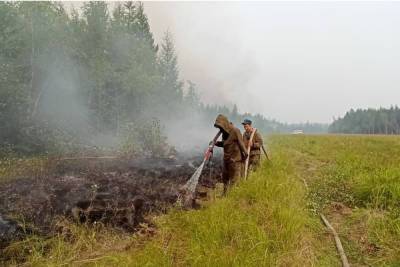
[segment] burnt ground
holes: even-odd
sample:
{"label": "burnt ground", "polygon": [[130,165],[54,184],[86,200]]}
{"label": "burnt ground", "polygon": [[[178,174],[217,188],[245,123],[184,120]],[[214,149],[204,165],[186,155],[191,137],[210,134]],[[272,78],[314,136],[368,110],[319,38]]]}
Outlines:
{"label": "burnt ground", "polygon": [[[145,214],[164,212],[172,205],[177,202],[182,187],[201,163],[202,158],[181,157],[177,159],[138,159],[134,160],[116,159],[75,159],[54,161],[55,171],[42,177],[29,177],[14,179],[0,184],[0,247],[4,247],[8,242],[14,239],[20,239],[30,232],[43,235],[54,235],[57,231],[56,222],[64,217],[82,223],[101,222],[112,227],[117,227],[129,231],[135,231],[140,223],[145,222]],[[212,188],[220,178],[221,170],[221,162],[215,158],[205,168],[200,179],[199,186]]]}

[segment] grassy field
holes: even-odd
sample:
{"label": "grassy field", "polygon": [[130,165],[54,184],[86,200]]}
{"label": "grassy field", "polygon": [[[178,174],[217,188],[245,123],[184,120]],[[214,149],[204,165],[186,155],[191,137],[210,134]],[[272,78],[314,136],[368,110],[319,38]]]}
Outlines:
{"label": "grassy field", "polygon": [[46,239],[35,237],[11,245],[4,253],[10,260],[6,264],[15,264],[19,261],[31,266],[56,266],[60,265],[95,266],[325,266],[340,266],[340,260],[335,248],[333,238],[320,221],[319,212],[325,214],[339,234],[352,266],[400,266],[400,138],[381,136],[297,136],[273,136],[267,139],[272,158],[272,164],[264,160],[262,167],[247,180],[241,182],[230,191],[227,197],[220,197],[220,190],[216,190],[200,210],[183,211],[174,206],[168,214],[154,218],[156,230],[145,228],[134,236],[107,229],[99,225],[95,227],[79,226],[63,221],[59,225],[65,230],[57,237]]}

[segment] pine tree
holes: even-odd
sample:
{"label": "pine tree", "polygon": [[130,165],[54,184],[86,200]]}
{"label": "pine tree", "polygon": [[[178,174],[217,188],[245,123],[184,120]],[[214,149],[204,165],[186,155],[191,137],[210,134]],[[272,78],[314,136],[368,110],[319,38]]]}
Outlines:
{"label": "pine tree", "polygon": [[185,101],[187,105],[188,105],[190,109],[198,109],[200,105],[200,99],[196,89],[196,84],[189,80],[186,82],[188,83],[188,87],[187,92],[185,96]]}
{"label": "pine tree", "polygon": [[137,35],[141,38],[145,39],[152,48],[157,52],[158,48],[154,43],[154,39],[152,34],[150,30],[150,26],[148,22],[148,18],[144,12],[144,8],[143,3],[139,2],[138,6],[137,7],[136,16],[135,14],[136,21]]}
{"label": "pine tree", "polygon": [[178,67],[177,56],[175,50],[171,33],[167,31],[164,36],[163,41],[161,45],[160,57],[159,61],[160,71],[162,79],[161,84],[163,92],[161,92],[163,98],[166,103],[168,108],[173,108],[181,102],[183,94],[182,89],[183,84],[179,79],[179,71]]}
{"label": "pine tree", "polygon": [[84,53],[84,62],[89,73],[88,82],[85,89],[89,108],[97,130],[111,130],[116,128],[114,117],[115,109],[115,101],[113,89],[109,85],[109,81],[112,74],[109,63],[110,45],[111,40],[109,30],[110,18],[107,3],[95,1],[93,2],[85,2],[82,8],[83,12],[83,19],[85,22],[83,32],[82,48]]}

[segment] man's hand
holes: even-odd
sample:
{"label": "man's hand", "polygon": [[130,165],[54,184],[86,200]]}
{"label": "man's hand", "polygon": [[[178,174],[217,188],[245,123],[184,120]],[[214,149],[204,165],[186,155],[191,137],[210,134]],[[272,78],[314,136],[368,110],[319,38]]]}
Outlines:
{"label": "man's hand", "polygon": [[215,144],[215,146],[219,147],[223,147],[223,141],[217,141]]}
{"label": "man's hand", "polygon": [[247,152],[243,152],[245,153],[242,153],[242,160],[245,161],[248,157],[249,156]]}

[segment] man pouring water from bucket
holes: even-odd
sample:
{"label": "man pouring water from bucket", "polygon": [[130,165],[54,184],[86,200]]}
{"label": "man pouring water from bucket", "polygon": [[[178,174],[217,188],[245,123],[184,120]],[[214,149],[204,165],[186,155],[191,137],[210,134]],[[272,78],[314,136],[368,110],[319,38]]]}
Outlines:
{"label": "man pouring water from bucket", "polygon": [[219,147],[223,147],[224,154],[223,159],[223,170],[222,177],[224,185],[224,193],[226,193],[228,187],[237,181],[241,177],[242,165],[248,156],[243,140],[240,130],[233,125],[224,115],[221,114],[217,116],[213,127],[219,128],[222,133],[222,141],[218,141],[214,144]]}

